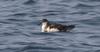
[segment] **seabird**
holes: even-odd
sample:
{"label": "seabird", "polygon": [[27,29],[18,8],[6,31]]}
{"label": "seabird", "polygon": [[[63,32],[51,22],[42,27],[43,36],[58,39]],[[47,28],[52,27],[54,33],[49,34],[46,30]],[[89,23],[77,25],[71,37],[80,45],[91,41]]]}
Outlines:
{"label": "seabird", "polygon": [[75,28],[75,25],[65,25],[53,23],[51,23],[46,19],[42,19],[42,27],[41,31],[44,32],[68,32],[74,28]]}

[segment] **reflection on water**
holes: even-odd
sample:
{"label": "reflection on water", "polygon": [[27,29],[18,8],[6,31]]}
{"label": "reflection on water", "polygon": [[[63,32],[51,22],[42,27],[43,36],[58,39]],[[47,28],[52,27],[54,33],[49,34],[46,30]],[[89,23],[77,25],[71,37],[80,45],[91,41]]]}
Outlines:
{"label": "reflection on water", "polygon": [[[0,51],[3,52],[100,52],[100,31],[99,33],[100,29],[99,27],[100,25],[100,11],[100,0],[0,0]],[[61,32],[45,33],[41,32],[41,29],[40,20],[44,18],[46,18],[52,22],[54,22],[64,24],[76,24],[76,28],[70,32]]]}

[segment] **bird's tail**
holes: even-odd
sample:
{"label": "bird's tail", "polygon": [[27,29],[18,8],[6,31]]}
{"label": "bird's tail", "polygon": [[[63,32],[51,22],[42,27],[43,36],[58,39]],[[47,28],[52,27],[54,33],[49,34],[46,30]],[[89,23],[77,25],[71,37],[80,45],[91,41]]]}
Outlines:
{"label": "bird's tail", "polygon": [[75,25],[69,25],[67,26],[66,27],[66,31],[69,32],[71,30],[75,28]]}

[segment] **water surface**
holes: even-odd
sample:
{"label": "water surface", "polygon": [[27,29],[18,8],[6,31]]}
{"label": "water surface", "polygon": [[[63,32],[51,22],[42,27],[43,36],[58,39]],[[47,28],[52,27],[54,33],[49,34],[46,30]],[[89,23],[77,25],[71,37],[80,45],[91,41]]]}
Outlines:
{"label": "water surface", "polygon": [[[100,52],[100,0],[0,0],[0,52]],[[41,29],[40,20],[44,18],[48,18],[47,19],[53,22],[64,24],[76,24],[76,28],[70,32],[61,32],[45,33],[41,32]]]}

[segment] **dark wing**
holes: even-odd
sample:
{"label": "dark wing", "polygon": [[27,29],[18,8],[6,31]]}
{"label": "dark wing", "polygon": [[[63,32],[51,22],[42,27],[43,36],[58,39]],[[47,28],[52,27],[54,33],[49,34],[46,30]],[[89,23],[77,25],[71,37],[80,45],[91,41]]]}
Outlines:
{"label": "dark wing", "polygon": [[56,24],[50,24],[50,28],[56,28],[60,30],[61,31],[66,31],[66,25]]}
{"label": "dark wing", "polygon": [[75,25],[65,25],[53,23],[48,25],[51,27],[49,28],[56,28],[63,32],[73,30],[71,29],[75,28]]}

